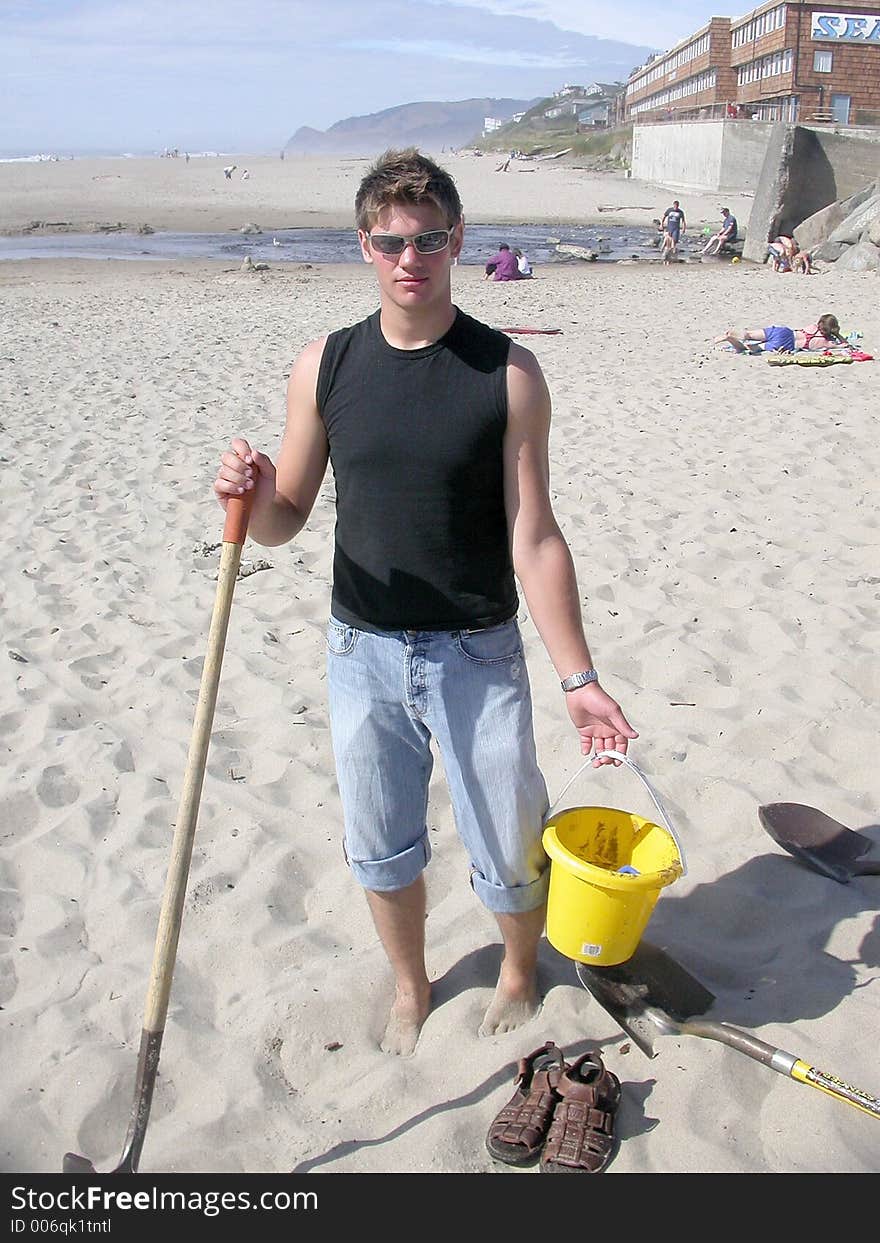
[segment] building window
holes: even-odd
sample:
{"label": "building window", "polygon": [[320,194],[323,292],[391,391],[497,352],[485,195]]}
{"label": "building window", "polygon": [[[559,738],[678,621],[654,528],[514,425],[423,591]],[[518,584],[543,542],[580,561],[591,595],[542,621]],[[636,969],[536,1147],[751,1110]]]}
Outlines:
{"label": "building window", "polygon": [[813,68],[815,72],[830,73],[832,70],[832,52],[829,50],[814,51]]}

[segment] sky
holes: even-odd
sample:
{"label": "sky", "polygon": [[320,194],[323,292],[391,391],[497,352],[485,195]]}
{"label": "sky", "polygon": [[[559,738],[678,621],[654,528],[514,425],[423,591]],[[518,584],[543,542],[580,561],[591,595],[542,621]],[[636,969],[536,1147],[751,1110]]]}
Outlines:
{"label": "sky", "polygon": [[651,50],[663,51],[699,28],[713,15],[735,16],[749,8],[730,10],[705,0],[679,0],[666,6],[651,0],[363,0],[29,0],[0,0],[0,155],[150,152],[176,147],[182,151],[275,152],[303,125],[324,130],[337,121],[423,100],[459,100],[478,97],[529,99],[546,96],[566,84],[625,79]]}

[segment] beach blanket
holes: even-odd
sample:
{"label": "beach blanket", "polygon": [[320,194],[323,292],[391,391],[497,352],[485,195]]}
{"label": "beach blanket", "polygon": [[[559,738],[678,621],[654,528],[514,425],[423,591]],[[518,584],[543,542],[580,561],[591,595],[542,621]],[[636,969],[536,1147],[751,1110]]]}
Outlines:
{"label": "beach blanket", "polygon": [[795,364],[803,366],[820,367],[841,363],[849,364],[854,361],[851,354],[799,353],[790,354],[780,353],[767,353],[766,360],[770,365],[779,366]]}
{"label": "beach blanket", "polygon": [[777,353],[766,353],[766,359],[769,364],[777,366],[793,364],[804,366],[822,367],[839,363],[849,363],[861,361],[873,361],[873,355],[860,350],[851,350],[843,352],[837,352],[825,351],[821,353],[797,352],[793,354]]}

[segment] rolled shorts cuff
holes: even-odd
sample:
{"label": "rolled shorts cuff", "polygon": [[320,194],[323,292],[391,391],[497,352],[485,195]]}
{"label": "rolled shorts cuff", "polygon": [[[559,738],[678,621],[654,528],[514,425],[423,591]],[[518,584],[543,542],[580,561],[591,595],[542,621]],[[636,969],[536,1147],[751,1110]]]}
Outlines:
{"label": "rolled shorts cuff", "polygon": [[517,914],[532,911],[546,903],[550,877],[549,860],[547,868],[535,881],[522,886],[506,887],[488,882],[475,868],[471,870],[470,879],[471,887],[485,907],[494,914]]}
{"label": "rolled shorts cuff", "polygon": [[389,892],[404,889],[416,880],[430,861],[432,850],[426,833],[411,846],[396,855],[380,860],[355,861],[350,859],[346,849],[346,857],[353,875],[360,885],[366,889],[377,892]]}

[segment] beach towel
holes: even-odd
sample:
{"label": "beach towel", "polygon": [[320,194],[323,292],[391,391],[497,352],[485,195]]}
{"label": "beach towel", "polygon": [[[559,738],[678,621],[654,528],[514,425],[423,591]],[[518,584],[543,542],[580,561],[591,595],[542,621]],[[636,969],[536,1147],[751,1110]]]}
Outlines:
{"label": "beach towel", "polygon": [[500,328],[499,331],[510,334],[528,334],[551,335],[558,335],[562,333],[561,329],[555,328],[517,327],[507,327],[505,328]]}
{"label": "beach towel", "polygon": [[782,353],[768,353],[765,358],[769,364],[779,366],[793,364],[804,366],[821,367],[841,363],[851,363],[855,360],[851,354],[807,353],[786,354]]}

